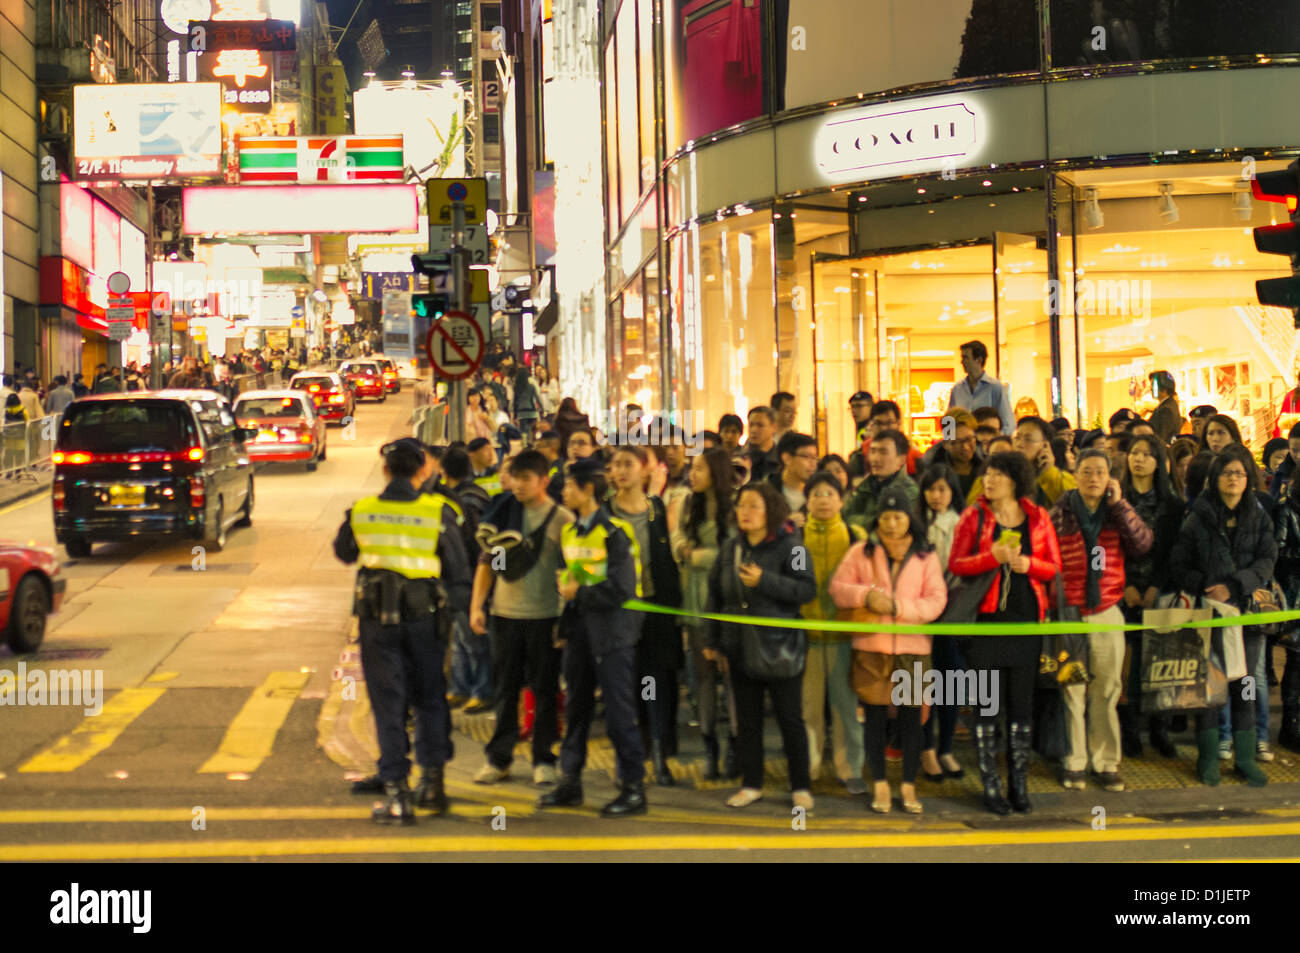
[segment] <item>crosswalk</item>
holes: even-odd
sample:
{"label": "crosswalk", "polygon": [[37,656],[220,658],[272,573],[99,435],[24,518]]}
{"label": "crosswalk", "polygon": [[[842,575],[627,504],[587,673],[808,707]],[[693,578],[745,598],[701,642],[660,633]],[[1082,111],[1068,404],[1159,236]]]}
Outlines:
{"label": "crosswalk", "polygon": [[[249,695],[226,729],[218,747],[196,771],[200,774],[251,775],[271,756],[277,736],[310,677],[310,673],[299,671],[279,671],[270,673]],[[148,711],[169,693],[168,682],[176,679],[176,673],[163,672],[152,675],[141,685],[123,689],[108,699],[98,715],[88,716],[70,732],[62,735],[18,766],[18,774],[67,774],[78,770],[106,752]]]}

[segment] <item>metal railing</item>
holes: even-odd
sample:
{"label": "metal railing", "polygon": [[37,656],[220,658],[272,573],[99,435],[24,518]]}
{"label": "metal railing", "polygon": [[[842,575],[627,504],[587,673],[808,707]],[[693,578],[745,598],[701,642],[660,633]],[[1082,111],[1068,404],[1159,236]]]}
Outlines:
{"label": "metal railing", "polygon": [[0,477],[7,480],[22,479],[38,480],[38,471],[49,467],[52,454],[57,438],[61,414],[53,414],[34,420],[0,425]]}

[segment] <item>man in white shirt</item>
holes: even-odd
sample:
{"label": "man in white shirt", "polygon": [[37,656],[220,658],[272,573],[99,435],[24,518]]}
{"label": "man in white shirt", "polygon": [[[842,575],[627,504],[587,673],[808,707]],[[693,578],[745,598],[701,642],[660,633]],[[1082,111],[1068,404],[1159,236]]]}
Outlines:
{"label": "man in white shirt", "polygon": [[949,410],[960,407],[971,410],[988,405],[998,410],[1003,435],[1013,434],[1015,423],[1007,389],[1003,384],[987,374],[984,369],[989,354],[983,342],[976,340],[962,344],[960,350],[962,366],[967,376],[955,384],[950,397]]}

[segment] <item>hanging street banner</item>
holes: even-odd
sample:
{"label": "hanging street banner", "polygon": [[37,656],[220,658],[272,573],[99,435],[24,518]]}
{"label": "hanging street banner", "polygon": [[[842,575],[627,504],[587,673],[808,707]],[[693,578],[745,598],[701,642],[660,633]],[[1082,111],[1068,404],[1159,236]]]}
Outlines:
{"label": "hanging street banner", "polygon": [[238,141],[239,155],[238,164],[241,184],[274,183],[291,183],[402,182],[404,166],[403,136],[240,137]]}

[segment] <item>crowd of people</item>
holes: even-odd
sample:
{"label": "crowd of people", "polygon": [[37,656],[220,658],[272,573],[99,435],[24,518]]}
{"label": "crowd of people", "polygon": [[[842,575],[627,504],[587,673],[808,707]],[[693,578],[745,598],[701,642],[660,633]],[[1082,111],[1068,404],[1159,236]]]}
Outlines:
{"label": "crowd of people", "polygon": [[[794,805],[812,807],[812,780],[831,770],[849,795],[869,794],[872,811],[921,813],[917,774],[934,785],[965,776],[953,743],[962,732],[973,738],[985,808],[997,814],[1032,811],[1027,782],[1032,751],[1054,760],[1062,787],[1124,791],[1121,760],[1141,754],[1144,738],[1163,758],[1179,757],[1173,738],[1190,733],[1199,781],[1216,785],[1226,761],[1252,786],[1267,782],[1259,763],[1273,760],[1269,696],[1236,679],[1223,706],[1183,716],[1141,709],[1141,635],[1121,629],[1181,593],[1251,613],[1300,599],[1300,423],[1254,458],[1233,419],[1206,405],[1182,413],[1170,374],[1152,375],[1158,406],[1147,420],[1128,408],[1111,415],[1108,430],[1083,430],[1011,409],[1004,386],[983,371],[988,352],[978,340],[961,347],[966,377],[955,386],[940,441],[923,451],[908,440],[898,404],[859,391],[848,404],[859,431],[850,455],[825,454],[815,438],[795,430],[799,398],[787,391],[692,438],[628,405],[626,438],[605,435],[542,374],[506,364],[473,382],[465,441],[429,450],[438,463],[432,485],[456,498],[470,517],[465,539],[479,559],[469,613],[452,628],[450,702],[471,712],[496,711],[496,728],[477,782],[507,778],[520,732],[519,699],[527,691],[534,782],[555,785],[542,804],[577,804],[594,688],[599,682],[624,787],[612,815],[637,802],[642,750],[650,752],[655,784],[673,785],[684,675],[690,723],[703,736],[705,779],[740,779],[727,804],[743,808],[763,795],[765,698],[780,730]],[[1086,634],[1089,680],[1045,694],[1040,678],[1041,637],[1001,634],[998,628],[1057,615],[1116,628]],[[1300,665],[1285,634],[1244,626],[1242,641],[1254,686],[1276,686],[1273,645],[1287,645],[1277,743],[1300,752]],[[897,697],[898,672],[996,672],[991,705]],[[928,623],[963,612],[989,633],[967,638],[878,632],[877,623]],[[556,773],[561,673],[572,707]],[[1064,724],[1062,750],[1040,737],[1051,704]],[[609,615],[633,596],[672,611]],[[511,575],[495,562],[511,546],[529,556]],[[885,773],[890,760],[902,762],[897,800]],[[607,624],[635,644],[598,641]],[[1000,779],[1001,739],[1006,742],[1007,786]],[[734,621],[703,620],[700,613],[722,613]]]}

